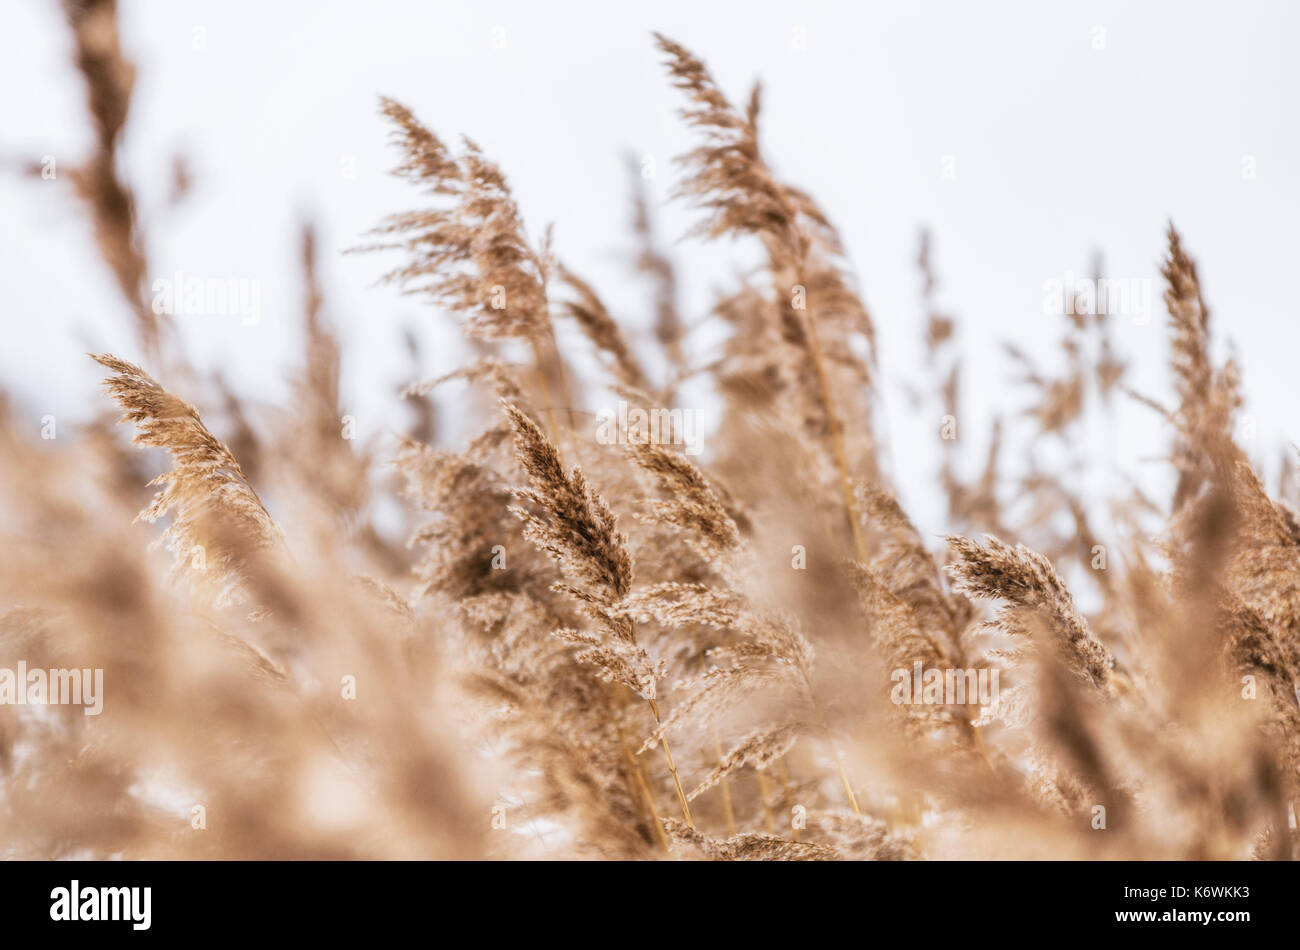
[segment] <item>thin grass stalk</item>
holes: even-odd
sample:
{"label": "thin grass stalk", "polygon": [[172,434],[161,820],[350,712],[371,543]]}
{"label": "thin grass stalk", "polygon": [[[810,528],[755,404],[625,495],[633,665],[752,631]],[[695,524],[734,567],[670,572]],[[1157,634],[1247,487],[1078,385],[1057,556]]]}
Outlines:
{"label": "thin grass stalk", "polygon": [[536,376],[548,421],[549,435],[558,442],[561,433],[571,451],[573,447],[571,435],[568,428],[562,429],[557,423],[554,410],[554,402],[546,376],[545,361],[537,340],[534,336],[530,341],[534,355]]}
{"label": "thin grass stalk", "polygon": [[841,485],[842,501],[858,559],[864,563],[868,561],[867,547],[860,526],[844,442],[842,425],[833,396],[815,321],[810,311],[806,311],[805,319],[814,366],[830,430],[832,449]]}
{"label": "thin grass stalk", "polygon": [[[688,826],[693,830],[695,827],[686,796],[665,735],[660,738],[674,783],[684,818]],[[649,699],[649,704],[657,725],[662,725],[658,704],[654,699]]]}
{"label": "thin grass stalk", "polygon": [[670,852],[670,845],[640,761],[633,753],[624,732],[622,720],[615,707],[614,701],[604,683],[597,680],[597,687],[607,714],[614,722],[620,747],[628,772],[628,787],[633,796],[642,798],[651,822],[656,831],[656,836],[666,854]]}
{"label": "thin grass stalk", "polygon": [[616,728],[622,752],[630,771],[638,785],[647,807],[658,838],[665,854],[670,853],[670,845],[655,803],[654,797],[640,763],[634,755],[622,729],[622,723],[616,718]]}
{"label": "thin grass stalk", "polygon": [[[733,807],[728,777],[724,775],[719,783],[722,795],[724,814],[729,836],[734,836],[736,832]],[[716,727],[713,728],[713,735],[716,755],[720,764],[724,762],[724,755],[719,733]]]}

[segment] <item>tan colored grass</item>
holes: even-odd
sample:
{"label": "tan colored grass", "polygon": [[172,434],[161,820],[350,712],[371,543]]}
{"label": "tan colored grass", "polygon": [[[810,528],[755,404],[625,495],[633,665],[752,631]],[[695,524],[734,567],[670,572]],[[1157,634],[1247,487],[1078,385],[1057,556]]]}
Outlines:
{"label": "tan colored grass", "polygon": [[[701,213],[695,236],[757,242],[765,254],[760,270],[723,287],[707,312],[687,313],[677,295],[678,261],[654,234],[644,194],[633,197],[634,269],[647,279],[648,329],[605,306],[596,288],[560,265],[547,230],[532,238],[503,171],[470,141],[451,149],[404,105],[382,98],[403,177],[428,206],[388,217],[372,236],[374,249],[399,256],[388,277],[460,327],[472,352],[462,367],[406,387],[424,415],[386,441],[354,446],[340,434],[348,321],[329,307],[329,275],[309,227],[301,233],[304,349],[287,405],[272,409],[203,379],[159,343],[172,331],[135,306],[148,267],[130,193],[113,164],[132,89],[111,2],[68,3],[76,56],[100,135],[80,184],[100,250],[137,315],[134,342],[144,365],[97,355],[139,453],[102,418],[55,441],[36,440],[20,406],[0,403],[0,641],[15,658],[105,670],[107,706],[99,719],[61,708],[43,719],[0,705],[0,839],[5,857],[252,858],[541,858],[799,860],[1025,857],[1225,859],[1297,856],[1289,817],[1300,794],[1300,520],[1233,436],[1241,371],[1218,362],[1196,264],[1171,226],[1164,269],[1171,349],[1169,395],[1134,393],[1106,315],[1062,316],[1060,368],[1011,349],[1020,382],[979,454],[945,442],[933,484],[894,486],[872,416],[880,396],[873,325],[829,219],[811,195],[777,177],[759,145],[759,88],[738,108],[699,57],[671,39],[656,37],[698,143],[682,160],[679,196]],[[1084,441],[1084,422],[1128,392],[1168,426],[1172,497],[1079,498],[1077,473],[1005,459],[1040,440]],[[920,256],[925,364],[912,393],[923,415],[963,417],[960,318],[938,308],[934,245],[926,238]],[[610,398],[665,411],[702,390],[721,414],[702,455],[687,455],[670,425],[657,443],[600,440],[589,422]],[[892,673],[923,667],[998,670],[1003,693],[988,707],[891,703]],[[948,504],[944,524],[915,522],[907,502],[928,489]],[[430,439],[436,407],[457,414],[472,433],[459,443]],[[559,346],[556,318],[579,330],[582,357]],[[690,331],[707,324],[726,340],[703,352]],[[1098,805],[1111,817],[1104,832],[1091,824]],[[192,827],[192,807],[206,809],[207,829]]]}

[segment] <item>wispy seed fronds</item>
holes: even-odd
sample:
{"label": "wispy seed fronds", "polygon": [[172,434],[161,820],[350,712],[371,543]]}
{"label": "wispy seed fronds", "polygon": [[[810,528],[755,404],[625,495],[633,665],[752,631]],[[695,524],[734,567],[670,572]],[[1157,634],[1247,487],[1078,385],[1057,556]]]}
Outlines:
{"label": "wispy seed fronds", "polygon": [[590,488],[581,470],[576,466],[566,474],[557,449],[534,421],[510,403],[502,404],[515,433],[516,456],[530,479],[531,487],[515,489],[515,497],[532,505],[531,509],[518,506],[511,509],[523,521],[525,536],[555,560],[568,582],[567,591],[591,602],[610,607],[628,594],[632,585],[632,564],[624,536],[617,530],[616,517],[603,499]]}
{"label": "wispy seed fronds", "polygon": [[835,860],[841,857],[834,849],[820,845],[793,841],[768,834],[756,833],[742,833],[726,839],[713,838],[674,819],[666,821],[667,832],[679,846],[688,847],[699,852],[708,860],[731,861],[753,860],[774,861],[810,861]]}
{"label": "wispy seed fronds", "polygon": [[194,407],[168,392],[141,368],[105,353],[91,357],[113,373],[105,381],[106,389],[125,411],[121,421],[136,424],[135,444],[168,450],[176,467],[151,482],[163,486],[138,517],[151,523],[171,515],[172,521],[163,536],[174,555],[177,573],[191,565],[195,579],[222,578],[225,583],[217,600],[224,602],[232,595],[247,558],[254,551],[273,547],[280,542],[280,532],[230,450],[208,431]]}
{"label": "wispy seed fronds", "polygon": [[693,800],[735,772],[748,765],[757,768],[764,768],[789,752],[801,734],[806,730],[804,724],[791,720],[784,720],[756,728],[748,733],[722,757],[719,763],[702,783],[689,793],[688,800]]}
{"label": "wispy seed fronds", "polygon": [[389,216],[373,234],[397,236],[400,240],[359,249],[405,248],[410,262],[386,275],[385,279],[462,315],[466,334],[477,339],[541,339],[551,332],[546,287],[550,266],[548,242],[536,251],[526,238],[521,216],[504,174],[467,138],[462,153],[456,156],[403,105],[387,98],[381,100],[381,110],[396,126],[395,138],[404,158],[394,173],[423,186],[426,191],[443,199],[439,207]]}
{"label": "wispy seed fronds", "polygon": [[686,531],[700,540],[704,557],[718,557],[733,551],[740,542],[739,531],[721,496],[701,470],[684,455],[654,442],[632,446],[632,459],[654,480],[664,499],[653,501],[652,507],[654,519]]}
{"label": "wispy seed fronds", "polygon": [[611,360],[615,376],[624,385],[640,391],[650,391],[652,387],[650,381],[616,321],[610,314],[594,288],[586,281],[560,264],[558,271],[561,281],[572,290],[574,297],[563,304],[563,312],[572,317],[597,350]]}
{"label": "wispy seed fronds", "polygon": [[1072,597],[1049,561],[1041,555],[1021,545],[1012,547],[992,536],[986,536],[984,545],[964,538],[950,536],[947,540],[957,559],[947,568],[958,589],[979,598],[1002,600],[1006,605],[999,615],[1000,624],[1010,633],[1024,636],[1030,631],[1025,621],[1033,614],[1045,615],[1071,669],[1099,687],[1108,687],[1115,661],[1109,650],[1095,638],[1074,605]]}

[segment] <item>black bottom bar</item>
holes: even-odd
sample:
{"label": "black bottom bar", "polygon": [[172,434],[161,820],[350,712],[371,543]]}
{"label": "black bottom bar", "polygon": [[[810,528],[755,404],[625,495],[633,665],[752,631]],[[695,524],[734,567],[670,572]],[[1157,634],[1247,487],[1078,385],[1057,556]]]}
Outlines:
{"label": "black bottom bar", "polygon": [[770,938],[779,930],[812,932],[828,926],[856,927],[863,939],[901,927],[925,945],[935,939],[1034,933],[1020,928],[1042,925],[1041,934],[1139,933],[1147,937],[1199,933],[1216,941],[1281,929],[1293,919],[1297,877],[1291,865],[1263,863],[1039,863],[1019,862],[827,864],[363,863],[12,862],[1,867],[0,898],[7,935],[34,933],[96,939],[100,937],[319,935],[334,942],[349,935],[372,937],[405,926],[438,942],[455,934],[494,941],[512,935],[587,943],[631,931],[686,936],[710,922],[729,936],[752,929]]}

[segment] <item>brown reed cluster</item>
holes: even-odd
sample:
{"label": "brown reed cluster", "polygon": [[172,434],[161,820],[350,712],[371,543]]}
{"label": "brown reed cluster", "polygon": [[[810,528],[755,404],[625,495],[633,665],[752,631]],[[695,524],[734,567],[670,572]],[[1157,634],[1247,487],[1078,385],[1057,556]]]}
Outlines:
{"label": "brown reed cluster", "polygon": [[[12,400],[0,405],[1,664],[104,670],[104,711],[87,717],[79,706],[0,706],[0,839],[5,857],[560,858],[779,860],[1006,858],[1295,858],[1300,768],[1300,520],[1234,439],[1239,371],[1216,360],[1197,268],[1171,225],[1165,264],[1174,403],[1131,391],[1106,308],[1070,307],[1062,318],[1062,377],[1011,349],[1026,388],[1017,428],[1035,443],[1077,444],[1082,419],[1120,400],[1167,423],[1173,497],[1079,498],[1067,477],[1031,452],[1007,474],[1001,421],[978,476],[967,480],[949,438],[933,488],[947,499],[946,537],[919,529],[901,503],[880,438],[876,336],[833,224],[809,194],[779,178],[760,146],[760,91],[736,106],[699,58],[667,37],[655,37],[699,144],[680,159],[679,198],[700,212],[696,238],[757,241],[763,260],[705,314],[684,313],[673,256],[661,245],[645,195],[633,189],[634,273],[643,282],[654,329],[641,341],[591,284],[562,265],[548,233],[531,238],[505,175],[471,140],[454,150],[395,99],[381,99],[405,178],[426,206],[387,218],[364,247],[398,257],[390,279],[460,325],[476,356],[464,368],[405,390],[418,421],[394,443],[357,444],[344,433],[338,324],[325,296],[311,228],[303,230],[304,356],[288,407],[261,406],[201,377],[163,346],[166,325],[140,296],[147,264],[131,191],[113,159],[132,93],[111,0],[67,3],[97,138],[89,163],[74,176],[101,250],[137,320],[132,361],[99,354],[107,391],[143,452],[128,449],[105,419],[44,441]],[[935,308],[934,243],[926,236],[920,258],[927,371],[914,396],[940,427],[961,420],[959,321]],[[717,405],[703,453],[690,452],[684,387]],[[932,670],[998,674],[996,696],[955,698]],[[478,427],[466,443],[439,442],[436,409],[450,405]],[[707,321],[726,331],[706,348],[689,331]],[[620,400],[627,419],[592,416]]]}

